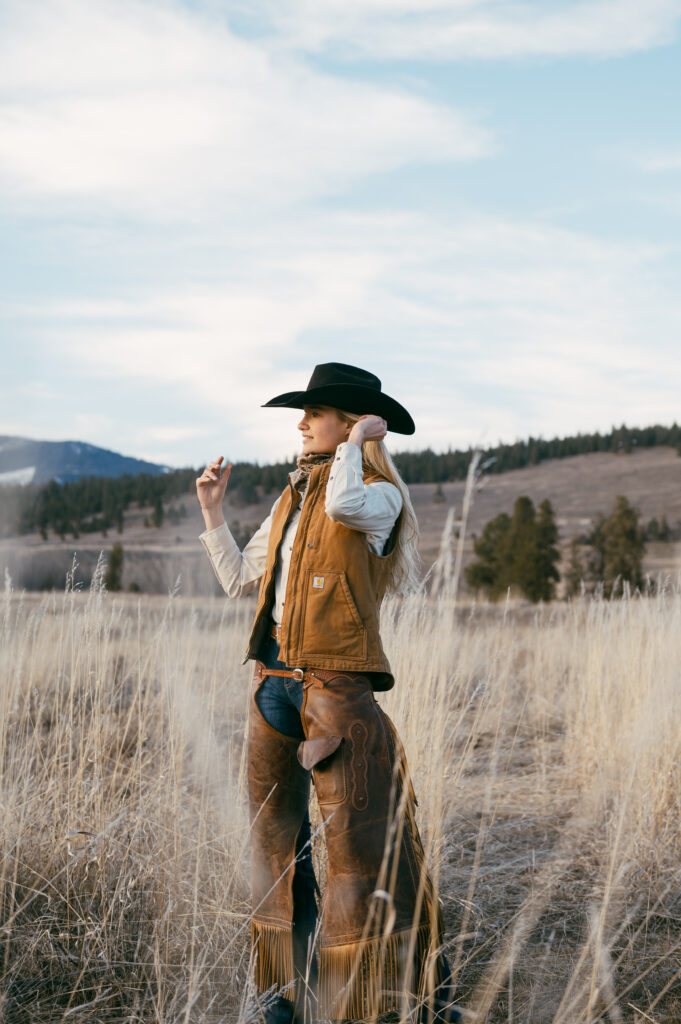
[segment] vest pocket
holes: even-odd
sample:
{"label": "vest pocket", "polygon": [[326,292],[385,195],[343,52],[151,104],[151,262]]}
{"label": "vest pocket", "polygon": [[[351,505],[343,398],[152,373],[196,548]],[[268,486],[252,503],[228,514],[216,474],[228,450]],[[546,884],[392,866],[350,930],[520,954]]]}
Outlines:
{"label": "vest pocket", "polygon": [[367,632],[363,624],[351,593],[345,571],[307,570],[302,626],[303,632],[301,653],[306,660],[317,656],[325,658],[338,657],[362,661],[366,659],[367,645]]}

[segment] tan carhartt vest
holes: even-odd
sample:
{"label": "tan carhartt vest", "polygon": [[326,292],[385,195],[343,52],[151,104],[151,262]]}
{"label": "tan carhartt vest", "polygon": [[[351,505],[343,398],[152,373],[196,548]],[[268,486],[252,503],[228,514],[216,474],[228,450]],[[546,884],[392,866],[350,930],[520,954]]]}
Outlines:
{"label": "tan carhartt vest", "polygon": [[[290,668],[338,669],[372,674],[372,684],[375,690],[390,689],[394,682],[379,634],[379,609],[385,590],[387,574],[394,554],[391,550],[395,529],[386,546],[387,554],[379,556],[370,550],[362,533],[331,520],[325,513],[326,485],[333,461],[312,468],[293,548],[285,597],[280,639],[280,659]],[[261,580],[257,608],[246,657],[255,659],[269,625],[274,599],[275,573],[279,550],[286,527],[302,498],[289,481],[275,510],[269,537],[266,568]],[[365,481],[382,478],[365,475]]]}

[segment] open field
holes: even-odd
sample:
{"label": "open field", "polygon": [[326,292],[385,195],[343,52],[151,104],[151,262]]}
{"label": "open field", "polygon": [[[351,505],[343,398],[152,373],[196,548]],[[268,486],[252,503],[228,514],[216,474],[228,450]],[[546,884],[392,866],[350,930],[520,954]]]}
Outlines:
{"label": "open field", "polygon": [[[454,606],[445,581],[440,595],[386,603],[383,632],[398,682],[393,692],[379,697],[404,739],[417,795],[419,822],[445,911],[448,952],[457,969],[460,1000],[470,1021],[579,1024],[597,1021],[669,1023],[681,1020],[680,668],[681,662],[681,591],[609,603],[589,600],[546,606]],[[7,590],[1,616],[2,812],[0,839],[2,1020],[42,1022],[243,1022],[256,1019],[248,975],[248,845],[242,756],[250,671],[240,664],[253,604],[212,598],[109,596],[96,585],[92,591],[20,596]],[[323,878],[324,855],[321,837],[314,855]]]}
{"label": "open field", "polygon": [[[527,493],[537,504],[547,496],[554,505],[564,553],[572,537],[583,532],[598,512],[609,512],[616,494],[625,494],[645,519],[666,516],[671,525],[681,520],[681,459],[673,449],[655,447],[624,455],[597,453],[547,461],[537,466],[485,477],[475,497],[467,533],[463,564],[473,556],[471,534],[480,532],[487,521],[503,511],[510,513],[516,498]],[[78,554],[82,577],[89,579],[101,550],[108,552],[116,539],[122,541],[125,551],[123,589],[137,586],[145,593],[167,593],[181,575],[183,593],[208,596],[220,592],[197,538],[204,527],[194,492],[182,499],[188,516],[174,525],[166,521],[160,529],[143,527],[150,510],[131,509],[126,515],[123,535],[111,530],[106,537],[96,533],[62,541],[52,535],[46,543],[38,534],[0,541],[0,571],[7,566],[19,589],[62,589],[75,550]],[[457,515],[461,512],[465,482],[443,484],[444,502],[434,502],[435,484],[414,484],[410,489],[421,530],[420,552],[427,567],[436,559],[448,509],[453,507]],[[681,544],[650,544],[643,569],[652,574],[681,572]],[[228,488],[224,514],[228,523],[238,520],[247,537],[268,514],[275,494],[253,506],[239,507],[232,505]]]}

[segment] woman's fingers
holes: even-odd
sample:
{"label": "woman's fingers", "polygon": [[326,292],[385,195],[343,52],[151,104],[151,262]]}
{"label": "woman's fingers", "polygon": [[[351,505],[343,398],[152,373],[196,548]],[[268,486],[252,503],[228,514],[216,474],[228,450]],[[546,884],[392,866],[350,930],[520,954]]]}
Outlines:
{"label": "woman's fingers", "polygon": [[214,480],[219,479],[220,473],[220,464],[225,457],[221,456],[216,460],[209,464],[205,472],[208,473],[210,478]]}
{"label": "woman's fingers", "polygon": [[232,468],[231,462],[222,468],[221,464],[224,457],[220,457],[207,465],[200,477],[196,478],[197,494],[202,508],[207,509],[217,508],[221,505]]}
{"label": "woman's fingers", "polygon": [[219,482],[224,481],[226,483],[229,478],[232,467],[231,463],[224,467],[220,467],[225,456],[220,456],[218,459],[208,464],[199,478],[197,478],[197,485],[204,485],[211,482]]}

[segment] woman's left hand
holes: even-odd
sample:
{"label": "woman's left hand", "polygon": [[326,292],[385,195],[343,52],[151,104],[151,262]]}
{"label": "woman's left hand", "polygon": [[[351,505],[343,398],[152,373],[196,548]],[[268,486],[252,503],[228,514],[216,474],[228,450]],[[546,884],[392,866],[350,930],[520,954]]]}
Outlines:
{"label": "woman's left hand", "polygon": [[385,419],[376,415],[363,415],[353,426],[351,431],[348,437],[348,441],[355,444],[360,447],[364,441],[370,440],[374,440],[378,441],[383,440],[387,432],[387,423]]}

